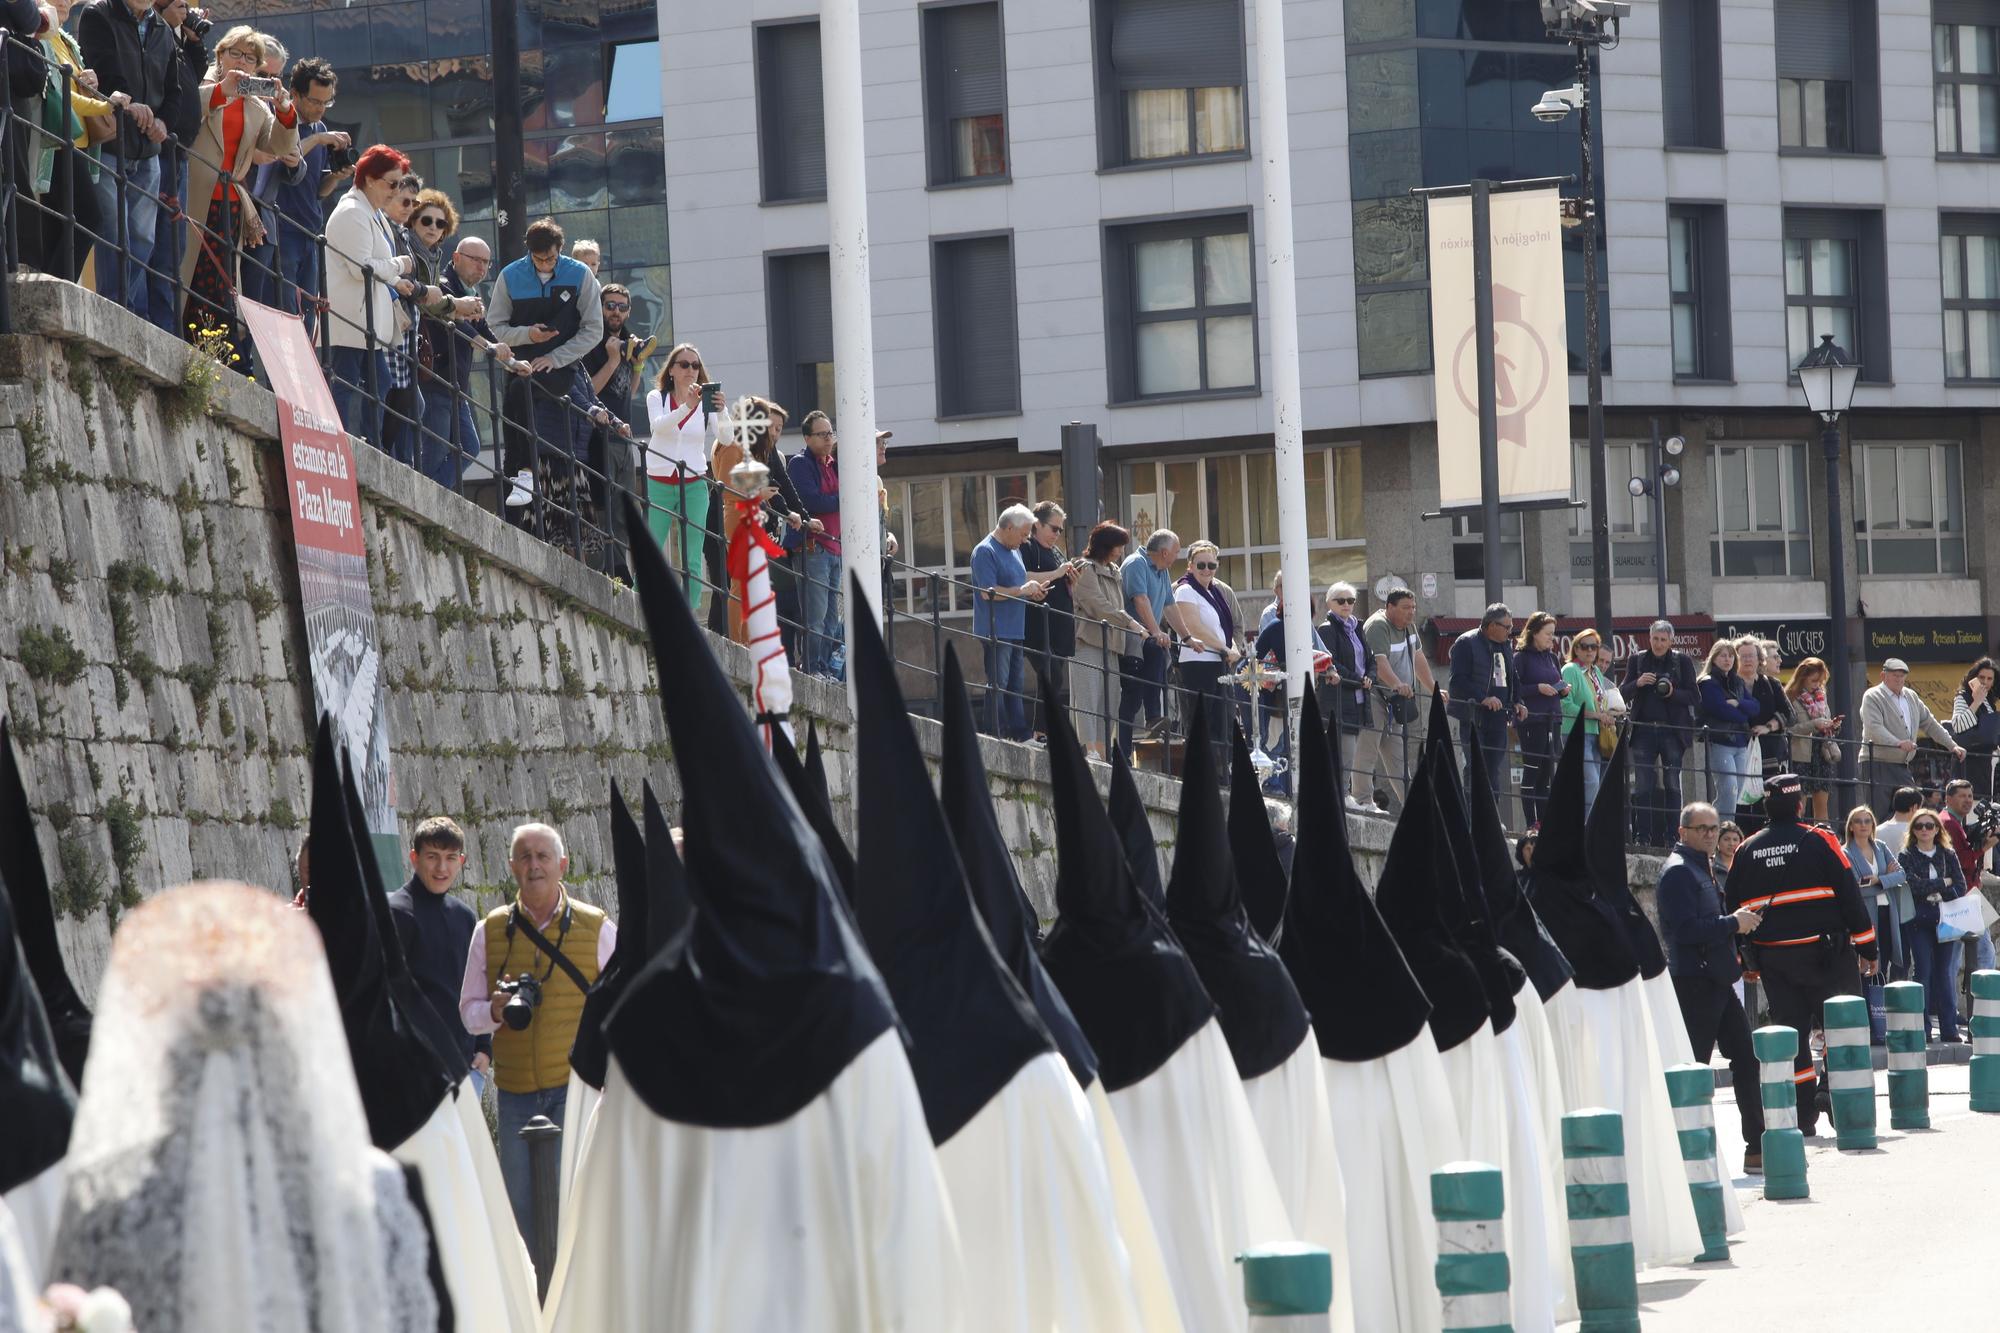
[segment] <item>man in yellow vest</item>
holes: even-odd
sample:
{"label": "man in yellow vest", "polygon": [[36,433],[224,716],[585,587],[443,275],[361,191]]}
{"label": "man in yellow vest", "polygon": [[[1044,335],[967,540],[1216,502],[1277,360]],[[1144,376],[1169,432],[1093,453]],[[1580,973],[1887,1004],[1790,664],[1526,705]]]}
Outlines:
{"label": "man in yellow vest", "polygon": [[572,898],[562,884],[569,865],[560,833],[546,824],[528,823],[514,829],[508,864],[519,890],[516,901],[493,910],[472,934],[459,1001],[460,1017],[468,1033],[493,1035],[491,1075],[497,1087],[500,1167],[516,1220],[525,1239],[531,1227],[529,1159],[520,1131],[538,1114],[562,1126],[570,1071],[569,1056],[588,988],[608,961],[616,942],[616,927],[603,910]]}

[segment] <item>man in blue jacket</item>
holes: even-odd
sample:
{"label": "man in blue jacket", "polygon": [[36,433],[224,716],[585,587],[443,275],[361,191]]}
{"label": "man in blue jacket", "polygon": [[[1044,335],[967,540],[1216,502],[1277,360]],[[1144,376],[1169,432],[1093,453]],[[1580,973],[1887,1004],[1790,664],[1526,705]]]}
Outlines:
{"label": "man in blue jacket", "polygon": [[1665,865],[1656,893],[1660,932],[1666,942],[1669,971],[1696,1061],[1706,1064],[1718,1044],[1730,1064],[1746,1147],[1746,1170],[1761,1171],[1761,1137],[1765,1125],[1759,1096],[1742,1092],[1759,1087],[1760,1077],[1747,1017],[1734,987],[1741,974],[1735,940],[1756,930],[1763,918],[1748,906],[1728,913],[1712,862],[1719,839],[1720,819],[1715,806],[1698,802],[1687,805],[1680,814],[1677,843]]}
{"label": "man in blue jacket", "polygon": [[1491,790],[1498,794],[1507,791],[1503,778],[1507,755],[1507,725],[1526,711],[1517,703],[1512,670],[1512,651],[1509,639],[1514,626],[1510,609],[1502,602],[1487,606],[1478,628],[1461,634],[1450,649],[1449,712],[1457,718],[1469,766],[1472,755],[1471,729],[1477,727]]}

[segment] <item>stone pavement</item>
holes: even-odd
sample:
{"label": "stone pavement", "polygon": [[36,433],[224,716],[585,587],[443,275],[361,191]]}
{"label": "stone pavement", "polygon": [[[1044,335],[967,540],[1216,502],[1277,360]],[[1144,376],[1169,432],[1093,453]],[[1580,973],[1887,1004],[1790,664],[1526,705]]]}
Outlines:
{"label": "stone pavement", "polygon": [[[1876,1074],[1879,1148],[1854,1154],[1836,1151],[1828,1118],[1821,1116],[1822,1137],[1807,1142],[1810,1200],[1764,1201],[1759,1179],[1736,1177],[1747,1224],[1727,1263],[1649,1270],[1640,1274],[1641,1323],[1648,1333],[1724,1333],[1729,1330],[1810,1330],[1814,1333],[1866,1333],[1920,1326],[1932,1333],[2000,1328],[2000,1291],[1984,1273],[2000,1231],[1985,1195],[2000,1173],[2000,1116],[1974,1114],[1968,1108],[1968,1073],[1965,1065],[1935,1065],[1930,1068],[1932,1130],[1911,1132],[1889,1130],[1885,1074]],[[1725,1139],[1734,1139],[1735,1109],[1729,1092],[1718,1090],[1715,1117]],[[1740,1158],[1740,1144],[1724,1144]]]}

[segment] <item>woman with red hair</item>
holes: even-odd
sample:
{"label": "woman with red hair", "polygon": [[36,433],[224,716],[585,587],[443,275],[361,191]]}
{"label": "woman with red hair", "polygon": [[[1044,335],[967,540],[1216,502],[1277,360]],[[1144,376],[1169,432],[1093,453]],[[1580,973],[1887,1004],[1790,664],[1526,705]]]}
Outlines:
{"label": "woman with red hair", "polygon": [[380,445],[380,398],[390,387],[386,350],[397,341],[401,307],[395,297],[414,293],[416,284],[407,276],[412,260],[396,252],[383,210],[410,169],[408,157],[380,143],[367,149],[357,160],[352,188],[338,201],[326,223],[326,293],[329,343],[332,350],[332,391],[346,431]]}

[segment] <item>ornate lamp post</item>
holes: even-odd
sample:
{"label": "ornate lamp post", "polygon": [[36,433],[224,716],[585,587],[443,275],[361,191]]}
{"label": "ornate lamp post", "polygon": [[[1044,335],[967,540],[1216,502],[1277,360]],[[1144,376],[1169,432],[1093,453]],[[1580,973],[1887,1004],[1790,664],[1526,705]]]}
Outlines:
{"label": "ornate lamp post", "polygon": [[[1829,595],[1831,614],[1833,709],[1836,716],[1850,717],[1851,685],[1848,649],[1848,602],[1845,585],[1844,531],[1840,515],[1840,418],[1850,409],[1860,370],[1834,342],[1832,334],[1822,334],[1820,343],[1797,366],[1797,375],[1809,409],[1823,419],[1821,441],[1825,463],[1827,522],[1829,538]],[[1856,774],[1856,746],[1841,746],[1840,777],[1844,784],[1852,784]]]}

